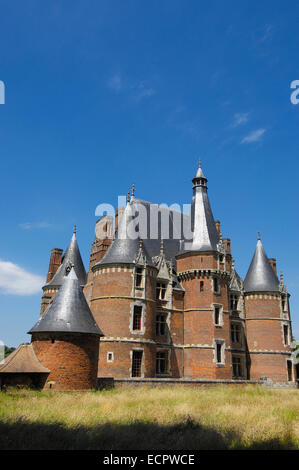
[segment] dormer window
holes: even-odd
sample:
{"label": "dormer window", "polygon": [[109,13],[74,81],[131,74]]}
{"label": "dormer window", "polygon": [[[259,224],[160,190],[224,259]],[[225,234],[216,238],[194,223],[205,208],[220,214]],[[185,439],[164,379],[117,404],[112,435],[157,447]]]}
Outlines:
{"label": "dormer window", "polygon": [[139,267],[137,267],[135,273],[135,287],[142,287],[143,283],[143,268]]}
{"label": "dormer window", "polygon": [[156,284],[156,299],[159,300],[163,300],[165,299],[167,284],[161,282]]}
{"label": "dormer window", "polygon": [[234,295],[231,295],[230,298],[230,308],[233,312],[234,311],[238,310],[238,296]]}

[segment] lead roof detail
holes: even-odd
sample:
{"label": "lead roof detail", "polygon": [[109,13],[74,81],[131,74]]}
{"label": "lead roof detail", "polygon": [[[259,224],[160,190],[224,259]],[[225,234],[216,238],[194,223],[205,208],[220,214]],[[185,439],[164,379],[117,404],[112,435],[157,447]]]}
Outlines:
{"label": "lead roof detail", "polygon": [[244,281],[244,292],[275,292],[279,291],[279,282],[269,261],[263,247],[260,238],[257,243],[256,249],[248,271]]}
{"label": "lead roof detail", "polygon": [[63,257],[62,263],[53,277],[44,287],[55,286],[61,286],[63,280],[66,275],[70,270],[73,264],[79,282],[82,286],[86,284],[87,277],[76,238],[76,232],[74,227],[74,232],[72,238],[68,247]]}
{"label": "lead roof detail", "polygon": [[55,297],[53,301],[48,307],[42,316],[29,332],[29,334],[44,332],[51,333],[51,332],[70,333],[83,333],[103,336],[102,332],[97,325],[91,312],[84,295],[73,266],[68,276],[64,277],[62,285]]}

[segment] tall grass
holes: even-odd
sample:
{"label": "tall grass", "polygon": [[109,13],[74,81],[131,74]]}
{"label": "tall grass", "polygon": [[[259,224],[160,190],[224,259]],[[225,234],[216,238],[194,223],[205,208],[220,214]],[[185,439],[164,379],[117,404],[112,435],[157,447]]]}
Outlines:
{"label": "tall grass", "polygon": [[110,391],[77,393],[57,392],[38,392],[26,390],[10,390],[5,393],[0,393],[0,448],[7,449],[181,449],[299,449],[299,390],[271,390],[253,386],[235,387],[219,386],[211,388],[190,388],[164,386],[155,388],[124,388]]}

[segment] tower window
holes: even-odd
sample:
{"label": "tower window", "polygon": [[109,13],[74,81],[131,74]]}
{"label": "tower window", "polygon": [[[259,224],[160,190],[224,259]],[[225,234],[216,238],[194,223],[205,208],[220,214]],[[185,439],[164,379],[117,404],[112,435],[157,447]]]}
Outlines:
{"label": "tower window", "polygon": [[216,349],[217,363],[221,363],[223,362],[222,359],[222,344],[218,343],[216,345]]}
{"label": "tower window", "polygon": [[135,282],[135,286],[138,287],[142,287],[143,275],[143,268],[139,268],[141,267],[137,268],[136,267]]}
{"label": "tower window", "polygon": [[231,341],[234,343],[240,343],[242,342],[241,329],[241,325],[238,323],[232,323],[231,326]]}
{"label": "tower window", "polygon": [[156,335],[158,336],[162,336],[166,334],[166,327],[167,325],[166,320],[166,316],[165,314],[161,314],[156,316]]}
{"label": "tower window", "polygon": [[141,330],[142,310],[142,306],[140,306],[134,305],[133,322],[133,330]]}
{"label": "tower window", "polygon": [[286,305],[287,305],[286,300],[285,298],[282,298],[282,311],[286,311],[287,310]]}
{"label": "tower window", "polygon": [[220,283],[218,278],[213,278],[213,289],[214,293],[220,293]]}
{"label": "tower window", "polygon": [[159,374],[166,374],[168,371],[168,351],[158,351],[156,357],[156,373]]}
{"label": "tower window", "polygon": [[107,362],[111,362],[109,363],[113,362],[114,358],[114,356],[113,352],[108,352],[107,355]]}
{"label": "tower window", "polygon": [[288,325],[283,325],[283,329],[284,343],[285,345],[289,345],[289,330]]}
{"label": "tower window", "polygon": [[203,292],[204,290],[204,281],[200,281],[200,292]]}
{"label": "tower window", "polygon": [[157,283],[156,288],[156,299],[161,300],[165,299],[166,289],[166,283]]}
{"label": "tower window", "polygon": [[288,381],[292,381],[293,379],[293,367],[292,362],[291,360],[287,360],[287,369]]}
{"label": "tower window", "polygon": [[142,361],[143,351],[139,351],[133,350],[132,355],[132,377],[141,377],[141,369]]}
{"label": "tower window", "polygon": [[222,326],[222,307],[218,305],[214,305],[214,324],[217,326]]}

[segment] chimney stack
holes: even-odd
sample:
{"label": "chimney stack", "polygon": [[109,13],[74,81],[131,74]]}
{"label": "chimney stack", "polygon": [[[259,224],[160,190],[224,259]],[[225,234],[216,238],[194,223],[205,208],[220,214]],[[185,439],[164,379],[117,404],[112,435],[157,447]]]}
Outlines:
{"label": "chimney stack", "polygon": [[274,272],[277,277],[276,259],[274,258],[269,258],[270,265],[271,265]]}
{"label": "chimney stack", "polygon": [[53,248],[51,251],[50,257],[49,268],[47,276],[46,283],[50,282],[56,273],[58,269],[61,264],[63,249]]}

